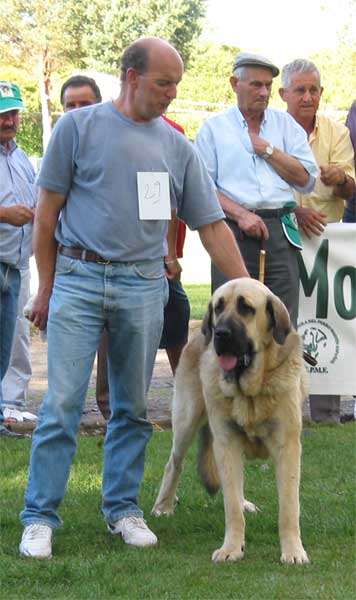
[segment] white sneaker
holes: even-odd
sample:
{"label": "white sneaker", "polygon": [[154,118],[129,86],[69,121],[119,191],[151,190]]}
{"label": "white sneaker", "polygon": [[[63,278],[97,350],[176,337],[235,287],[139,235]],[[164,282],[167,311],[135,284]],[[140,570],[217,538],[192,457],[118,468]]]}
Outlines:
{"label": "white sneaker", "polygon": [[25,527],[19,547],[20,554],[27,557],[31,557],[39,559],[49,559],[52,555],[52,528],[47,525],[35,523]]}
{"label": "white sneaker", "polygon": [[157,544],[157,537],[148,527],[144,519],[140,517],[132,516],[127,516],[117,521],[113,524],[108,524],[107,526],[109,531],[113,534],[121,534],[122,537],[125,543],[139,547],[151,546]]}

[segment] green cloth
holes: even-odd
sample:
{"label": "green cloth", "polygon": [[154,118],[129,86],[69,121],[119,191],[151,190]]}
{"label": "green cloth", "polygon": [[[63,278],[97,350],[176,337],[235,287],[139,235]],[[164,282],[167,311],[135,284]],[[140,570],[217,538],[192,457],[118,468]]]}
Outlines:
{"label": "green cloth", "polygon": [[[287,239],[291,244],[299,249],[302,249],[302,244],[298,228],[298,225],[295,213],[291,212],[281,217],[281,221],[282,227],[284,234]],[[285,205],[288,207],[295,207],[297,203],[293,202],[291,202]]]}

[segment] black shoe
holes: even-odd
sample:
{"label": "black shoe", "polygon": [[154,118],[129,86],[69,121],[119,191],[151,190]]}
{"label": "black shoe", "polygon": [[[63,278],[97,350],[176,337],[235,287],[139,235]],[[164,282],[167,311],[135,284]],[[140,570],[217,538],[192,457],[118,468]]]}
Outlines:
{"label": "black shoe", "polygon": [[4,426],[0,426],[0,438],[8,438],[17,439],[29,437],[26,434],[18,433],[12,431],[6,427]]}

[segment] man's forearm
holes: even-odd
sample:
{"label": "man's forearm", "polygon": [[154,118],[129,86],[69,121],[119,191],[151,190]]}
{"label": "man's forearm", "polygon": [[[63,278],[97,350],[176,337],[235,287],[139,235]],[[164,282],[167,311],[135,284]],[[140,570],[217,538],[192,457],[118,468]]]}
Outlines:
{"label": "man's forearm", "polygon": [[216,266],[228,279],[232,279],[240,277],[250,277],[237,244],[231,231],[224,221],[217,221],[199,229],[199,233],[201,240],[211,259]]}
{"label": "man's forearm", "polygon": [[39,224],[37,224],[36,231],[33,242],[34,251],[39,279],[39,286],[38,293],[46,296],[49,298],[52,292],[55,270],[57,251],[57,243],[53,235],[51,236],[46,228]]}
{"label": "man's forearm", "polygon": [[39,288],[38,293],[49,298],[51,294],[53,285],[57,252],[57,243],[55,239],[55,231],[61,209],[65,200],[62,196],[45,190],[41,190],[41,195],[36,212],[33,235],[33,248],[37,266],[39,278]]}
{"label": "man's forearm", "polygon": [[300,161],[275,147],[273,153],[268,159],[268,162],[280,176],[283,179],[291,185],[295,185],[303,188],[309,181],[310,176]]}
{"label": "man's forearm", "polygon": [[246,210],[236,202],[228,197],[224,194],[217,190],[215,190],[223,210],[228,218],[237,222],[242,213]]}

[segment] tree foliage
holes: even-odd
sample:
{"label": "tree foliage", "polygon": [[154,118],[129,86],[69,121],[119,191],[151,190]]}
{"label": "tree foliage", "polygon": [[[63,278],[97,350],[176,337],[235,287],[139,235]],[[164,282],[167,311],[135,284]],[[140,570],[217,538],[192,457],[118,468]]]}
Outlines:
{"label": "tree foliage", "polygon": [[65,70],[70,65],[74,68],[100,68],[107,72],[117,72],[123,50],[127,45],[142,35],[156,35],[171,41],[188,61],[192,45],[201,30],[202,18],[205,12],[205,0],[112,0],[111,4],[104,0],[84,0],[75,3],[71,0],[13,0],[3,4],[0,13],[0,50],[3,61],[15,67],[22,66],[23,70],[37,79],[39,88],[44,136],[44,144],[49,139],[51,125],[51,94],[53,74]]}
{"label": "tree foliage", "polygon": [[180,99],[204,102],[208,104],[221,103],[231,103],[235,97],[230,85],[229,81],[232,71],[233,61],[240,48],[225,45],[217,46],[209,42],[200,41],[196,45],[190,61],[189,67],[183,78],[183,80],[179,86],[179,97]]}
{"label": "tree foliage", "polygon": [[140,36],[157,36],[165,39],[172,43],[180,52],[185,62],[188,63],[193,44],[201,32],[202,26],[202,21],[206,8],[206,0],[114,0],[109,4],[104,0],[93,0],[85,5],[85,14],[83,20],[84,26],[83,45],[86,51],[88,67],[113,73],[117,73],[120,62],[120,58],[125,47]]}

